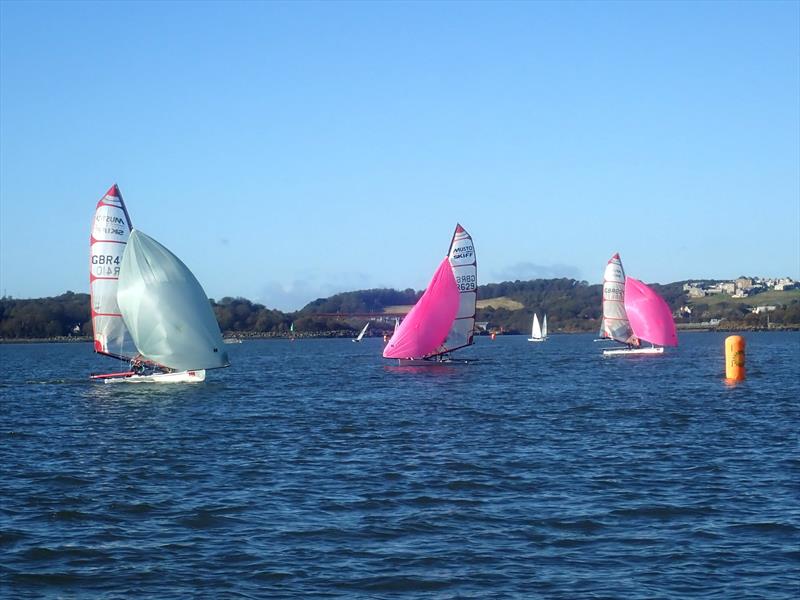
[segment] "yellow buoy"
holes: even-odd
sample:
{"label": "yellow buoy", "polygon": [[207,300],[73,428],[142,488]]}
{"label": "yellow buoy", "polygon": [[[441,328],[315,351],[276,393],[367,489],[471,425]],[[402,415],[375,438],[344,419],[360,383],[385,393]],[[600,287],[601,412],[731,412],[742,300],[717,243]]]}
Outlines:
{"label": "yellow buoy", "polygon": [[725,343],[726,379],[734,381],[740,381],[745,379],[745,341],[743,337],[738,335],[734,335],[726,338]]}

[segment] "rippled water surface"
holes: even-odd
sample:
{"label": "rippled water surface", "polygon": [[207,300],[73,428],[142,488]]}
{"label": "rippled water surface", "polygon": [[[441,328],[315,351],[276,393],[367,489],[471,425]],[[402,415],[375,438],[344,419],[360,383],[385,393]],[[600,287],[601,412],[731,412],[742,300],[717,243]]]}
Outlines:
{"label": "rippled water surface", "polygon": [[800,333],[748,333],[748,381],[732,387],[724,383],[723,334],[682,334],[679,350],[658,358],[604,358],[590,336],[555,336],[543,344],[529,344],[524,337],[484,338],[458,355],[478,362],[437,367],[400,368],[380,359],[381,340],[252,341],[228,347],[234,367],[209,373],[205,384],[155,386],[90,383],[85,376],[117,365],[92,353],[90,344],[0,345],[0,596],[19,598],[257,598],[304,597],[423,598],[796,598],[800,576],[800,533],[798,427],[800,420]]}

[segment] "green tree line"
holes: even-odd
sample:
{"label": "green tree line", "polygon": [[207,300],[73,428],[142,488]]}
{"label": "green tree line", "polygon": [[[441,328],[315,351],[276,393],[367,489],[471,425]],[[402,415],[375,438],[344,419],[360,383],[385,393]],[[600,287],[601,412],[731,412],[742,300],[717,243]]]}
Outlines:
{"label": "green tree line", "polygon": [[[413,290],[371,289],[341,293],[312,301],[299,311],[286,313],[243,298],[226,297],[210,303],[223,333],[287,336],[293,323],[296,335],[351,335],[363,326],[366,317],[350,315],[380,314],[388,307],[413,305],[423,292]],[[486,284],[478,288],[478,300],[504,297],[524,307],[520,309],[489,307],[477,310],[477,321],[489,323],[487,328],[512,333],[529,332],[533,313],[547,314],[550,331],[576,332],[598,330],[600,321],[602,286],[572,279],[560,278]],[[73,336],[92,336],[88,294],[68,291],[60,296],[34,299],[0,298],[0,338],[9,339]],[[691,302],[692,314],[679,314],[679,309],[687,304],[682,281],[664,285],[652,284],[653,288],[663,297],[676,315],[676,323],[701,323],[720,318],[726,327],[762,328],[768,326],[800,327],[800,303],[796,295],[769,313],[754,314],[745,303],[731,301],[703,302],[702,298]],[[374,321],[370,330],[371,336],[389,333],[395,324],[392,317]]]}

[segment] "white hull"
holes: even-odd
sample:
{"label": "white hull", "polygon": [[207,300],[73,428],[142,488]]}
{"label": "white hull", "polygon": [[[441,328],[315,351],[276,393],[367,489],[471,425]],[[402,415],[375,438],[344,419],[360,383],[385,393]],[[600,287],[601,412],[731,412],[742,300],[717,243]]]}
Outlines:
{"label": "white hull", "polygon": [[528,338],[528,341],[531,342],[543,342],[547,339],[545,338]]}
{"label": "white hull", "polygon": [[192,371],[184,371],[169,373],[162,373],[150,375],[134,375],[123,377],[116,377],[103,379],[107,383],[156,383],[160,384],[165,383],[199,383],[205,381],[206,370],[194,370]]}
{"label": "white hull", "polygon": [[433,367],[446,365],[463,364],[467,364],[474,361],[463,359],[441,358],[424,359],[396,359],[399,366],[420,366]]}
{"label": "white hull", "polygon": [[445,360],[438,360],[432,359],[428,360],[424,359],[397,359],[399,366],[435,366],[449,363],[451,362],[449,359]]}
{"label": "white hull", "polygon": [[661,347],[649,347],[645,348],[619,348],[603,350],[603,356],[624,355],[650,355],[663,354],[665,348]]}

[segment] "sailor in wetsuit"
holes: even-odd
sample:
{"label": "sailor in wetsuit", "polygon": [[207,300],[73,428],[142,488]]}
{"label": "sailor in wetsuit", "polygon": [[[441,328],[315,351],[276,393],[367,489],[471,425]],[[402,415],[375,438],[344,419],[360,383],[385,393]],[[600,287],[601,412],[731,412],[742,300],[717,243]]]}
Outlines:
{"label": "sailor in wetsuit", "polygon": [[142,375],[145,371],[145,367],[144,363],[141,358],[138,356],[132,359],[131,364],[131,370],[137,375]]}

